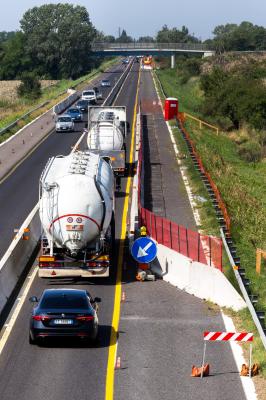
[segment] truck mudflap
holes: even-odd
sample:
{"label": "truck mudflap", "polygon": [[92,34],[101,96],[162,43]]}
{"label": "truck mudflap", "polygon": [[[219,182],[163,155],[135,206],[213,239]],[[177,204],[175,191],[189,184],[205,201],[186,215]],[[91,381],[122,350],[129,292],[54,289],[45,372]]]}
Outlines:
{"label": "truck mudflap", "polygon": [[100,156],[110,160],[110,163],[115,175],[117,175],[124,176],[126,171],[126,154],[125,150],[111,150],[107,151],[99,150],[91,150],[89,151]]}

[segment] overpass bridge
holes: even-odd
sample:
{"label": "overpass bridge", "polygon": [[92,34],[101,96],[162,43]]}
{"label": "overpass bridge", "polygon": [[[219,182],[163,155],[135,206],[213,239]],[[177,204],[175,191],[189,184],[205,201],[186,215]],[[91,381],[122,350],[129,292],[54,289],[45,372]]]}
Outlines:
{"label": "overpass bridge", "polygon": [[92,47],[92,51],[94,55],[99,56],[116,56],[120,55],[125,56],[139,56],[148,54],[155,56],[171,56],[171,67],[173,68],[175,64],[175,54],[181,54],[198,55],[204,57],[211,56],[215,54],[214,50],[209,48],[207,45],[198,43],[162,43],[158,42],[146,43],[134,42],[136,41],[129,43],[122,43],[116,42],[112,43],[102,42],[97,42],[93,43]]}

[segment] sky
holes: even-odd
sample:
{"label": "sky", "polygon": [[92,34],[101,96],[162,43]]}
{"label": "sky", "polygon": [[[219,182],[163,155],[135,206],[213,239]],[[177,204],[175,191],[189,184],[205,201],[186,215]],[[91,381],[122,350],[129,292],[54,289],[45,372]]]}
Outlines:
{"label": "sky", "polygon": [[[141,36],[155,36],[165,23],[170,28],[175,27],[180,30],[184,24],[189,30],[189,32],[202,40],[212,37],[213,29],[218,25],[223,25],[227,23],[234,23],[238,24],[244,21],[248,21],[254,24],[266,27],[266,0],[164,0],[135,0],[131,1],[123,0],[86,0],[73,1],[63,0],[59,1],[51,0],[47,3],[67,3],[84,6],[87,8],[92,22],[97,29],[107,34],[113,35],[117,37],[119,29],[125,29],[128,35],[136,39]],[[0,0],[0,31],[7,31],[18,30],[20,26],[19,22],[25,12],[30,8],[42,5],[46,3],[42,0]]]}

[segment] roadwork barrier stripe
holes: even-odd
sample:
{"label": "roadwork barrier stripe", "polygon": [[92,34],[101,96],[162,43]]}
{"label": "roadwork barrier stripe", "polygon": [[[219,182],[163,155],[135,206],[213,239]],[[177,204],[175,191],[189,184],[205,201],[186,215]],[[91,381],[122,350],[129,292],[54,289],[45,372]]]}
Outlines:
{"label": "roadwork barrier stripe", "polygon": [[204,332],[204,340],[207,341],[240,341],[242,342],[253,341],[253,333],[241,332],[243,333],[229,332],[211,332],[208,331]]}

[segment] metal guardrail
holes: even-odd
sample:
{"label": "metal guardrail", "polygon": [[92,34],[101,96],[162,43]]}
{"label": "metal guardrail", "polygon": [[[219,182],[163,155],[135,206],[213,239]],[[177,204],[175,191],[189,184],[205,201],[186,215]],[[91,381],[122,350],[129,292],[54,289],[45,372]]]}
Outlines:
{"label": "metal guardrail", "polygon": [[0,130],[0,135],[1,135],[8,131],[17,125],[19,121],[20,121],[26,118],[32,113],[37,110],[43,107],[50,102],[48,101],[45,102],[39,105],[33,109],[30,110],[30,111],[23,115],[19,118],[10,124]]}
{"label": "metal guardrail", "polygon": [[108,50],[135,49],[166,50],[188,50],[209,51],[213,51],[213,49],[209,48],[207,45],[199,43],[163,43],[157,42],[143,43],[134,41],[129,43],[120,43],[116,42],[112,43],[104,42],[96,42],[92,44],[92,51],[101,50]]}
{"label": "metal guardrail", "polygon": [[[0,136],[7,132],[17,125],[19,122],[20,121],[25,119],[26,118],[35,111],[39,109],[52,102],[53,98],[52,100],[48,100],[42,103],[36,107],[32,109],[25,114],[20,117],[8,125],[1,129],[0,130]],[[88,76],[77,83],[70,87],[74,88],[78,86],[80,84],[84,82],[88,79]],[[67,92],[68,89],[66,89],[58,94],[56,97],[59,97]],[[95,76],[98,72],[99,71],[96,71],[92,73],[89,78],[90,79]]]}
{"label": "metal guardrail", "polygon": [[262,342],[265,349],[266,351],[266,338],[264,330],[256,312],[244,285],[238,270],[236,267],[234,260],[227,243],[224,233],[223,229],[221,227],[220,231],[224,246],[231,265],[233,269],[234,273],[242,294],[245,300],[251,314],[253,320],[259,333]]}

